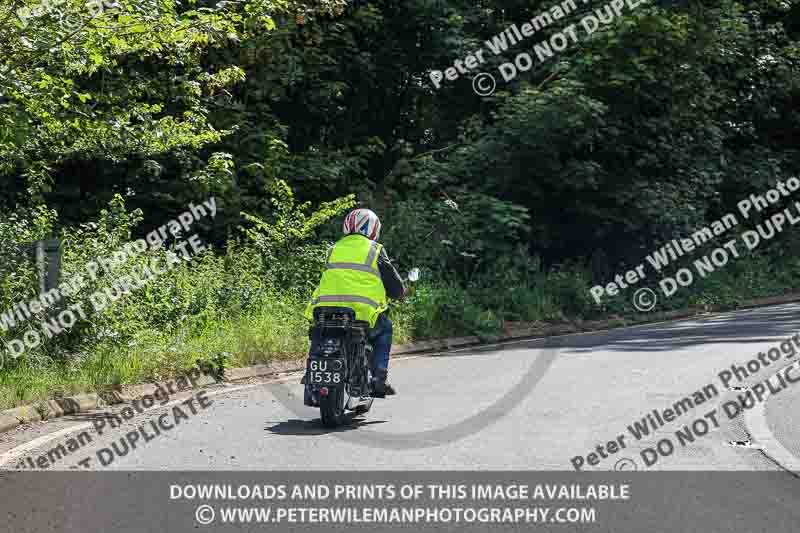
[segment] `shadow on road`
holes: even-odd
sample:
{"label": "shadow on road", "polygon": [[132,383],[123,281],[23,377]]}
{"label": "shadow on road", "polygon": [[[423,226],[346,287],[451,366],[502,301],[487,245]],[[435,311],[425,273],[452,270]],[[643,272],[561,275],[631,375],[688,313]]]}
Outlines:
{"label": "shadow on road", "polygon": [[333,429],[323,427],[320,419],[308,420],[292,419],[264,428],[274,434],[285,436],[323,435],[331,433],[337,433],[355,430],[371,425],[384,423],[387,421],[381,420],[369,420],[354,418],[351,414],[343,425],[337,428]]}

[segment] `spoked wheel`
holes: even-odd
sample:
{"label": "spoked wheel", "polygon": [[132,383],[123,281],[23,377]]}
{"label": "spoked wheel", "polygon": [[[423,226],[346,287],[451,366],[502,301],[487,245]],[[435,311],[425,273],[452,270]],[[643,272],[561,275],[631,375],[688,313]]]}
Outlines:
{"label": "spoked wheel", "polygon": [[347,394],[343,388],[337,388],[330,391],[329,395],[320,398],[320,406],[321,420],[324,427],[333,428],[337,427],[344,423],[345,419],[345,412],[346,398]]}

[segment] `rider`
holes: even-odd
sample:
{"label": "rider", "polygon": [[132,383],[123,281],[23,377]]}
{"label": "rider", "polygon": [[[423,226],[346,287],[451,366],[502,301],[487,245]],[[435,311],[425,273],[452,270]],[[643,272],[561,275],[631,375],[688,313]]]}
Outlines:
{"label": "rider", "polygon": [[390,261],[385,248],[377,242],[380,236],[381,224],[377,215],[369,209],[356,209],[346,217],[343,225],[344,237],[337,242],[328,257],[326,269],[306,311],[306,317],[312,320],[314,308],[325,306],[351,307],[356,312],[356,319],[370,323],[374,361],[373,372],[374,380],[373,395],[380,398],[395,394],[395,390],[387,383],[388,369],[392,340],[392,323],[388,316],[388,298],[401,299],[407,294],[401,277]]}

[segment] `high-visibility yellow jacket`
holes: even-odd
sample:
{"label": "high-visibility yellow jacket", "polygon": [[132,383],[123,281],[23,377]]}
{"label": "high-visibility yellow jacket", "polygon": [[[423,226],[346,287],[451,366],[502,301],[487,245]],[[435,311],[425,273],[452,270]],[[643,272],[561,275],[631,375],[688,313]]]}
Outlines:
{"label": "high-visibility yellow jacket", "polygon": [[349,307],[355,311],[356,319],[368,322],[373,328],[379,315],[389,307],[386,292],[379,269],[378,260],[382,249],[381,245],[360,234],[352,234],[344,237],[336,243],[330,255],[319,285],[306,309],[305,316],[311,321],[314,309],[325,306]]}

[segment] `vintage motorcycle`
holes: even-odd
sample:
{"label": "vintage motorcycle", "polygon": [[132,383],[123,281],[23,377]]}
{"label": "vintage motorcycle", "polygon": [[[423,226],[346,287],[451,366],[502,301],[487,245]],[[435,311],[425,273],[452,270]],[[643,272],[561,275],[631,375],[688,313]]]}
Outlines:
{"label": "vintage motorcycle", "polygon": [[[373,402],[372,391],[373,381],[372,370],[373,351],[370,339],[370,328],[368,322],[356,320],[355,311],[346,307],[321,307],[314,310],[313,324],[309,332],[311,343],[305,378],[304,405],[319,408],[323,426],[333,428],[343,424],[348,413],[359,415],[369,411]],[[421,274],[415,267],[408,275],[408,281],[416,282]]]}

